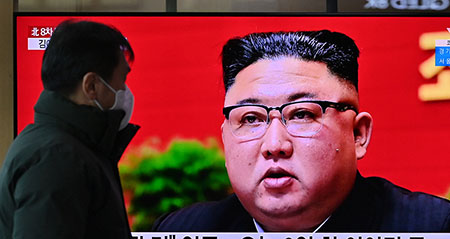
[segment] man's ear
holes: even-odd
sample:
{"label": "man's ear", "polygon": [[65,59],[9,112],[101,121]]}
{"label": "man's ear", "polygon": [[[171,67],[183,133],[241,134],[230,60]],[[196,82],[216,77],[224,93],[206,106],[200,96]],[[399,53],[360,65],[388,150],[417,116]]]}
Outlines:
{"label": "man's ear", "polygon": [[372,116],[368,113],[366,112],[361,112],[355,117],[354,124],[354,134],[355,150],[356,156],[358,160],[362,158],[363,158],[366,153],[367,148],[369,144],[372,132],[373,122]]}
{"label": "man's ear", "polygon": [[226,119],[225,119],[222,124],[221,127],[222,142],[223,144],[224,142],[224,131],[223,133],[225,123],[226,121]]}
{"label": "man's ear", "polygon": [[81,85],[82,90],[84,94],[88,99],[93,100],[97,98],[98,90],[98,85],[97,87],[98,82],[97,77],[98,79],[98,75],[97,74],[92,72],[87,72],[83,77],[83,79]]}
{"label": "man's ear", "polygon": [[[225,119],[222,124],[221,127],[221,131],[222,141],[223,145],[225,143],[224,138],[224,126],[226,122],[226,119]],[[225,157],[225,166],[227,169],[227,162],[228,162]]]}

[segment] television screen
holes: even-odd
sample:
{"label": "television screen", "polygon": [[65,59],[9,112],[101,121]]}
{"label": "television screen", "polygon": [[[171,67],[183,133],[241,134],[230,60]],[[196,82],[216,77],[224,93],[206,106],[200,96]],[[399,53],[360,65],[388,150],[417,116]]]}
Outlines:
{"label": "television screen", "polygon": [[[225,90],[222,82],[221,49],[228,39],[254,32],[312,30],[327,29],[344,33],[354,39],[361,52],[359,60],[359,84],[360,110],[369,112],[373,116],[374,126],[371,142],[366,156],[357,163],[363,176],[382,176],[403,187],[416,191],[421,191],[444,197],[450,191],[450,149],[449,145],[450,129],[450,71],[445,67],[450,64],[444,56],[450,52],[445,46],[450,36],[448,29],[450,17],[376,16],[164,16],[147,15],[84,16],[51,16],[43,14],[28,15],[16,15],[16,129],[19,134],[27,124],[33,123],[33,107],[43,88],[40,78],[41,63],[45,47],[58,23],[68,18],[92,20],[112,25],[118,29],[127,37],[136,55],[127,83],[135,96],[135,107],[131,122],[142,126],[126,152],[125,157],[141,146],[151,142],[164,149],[175,139],[193,139],[204,143],[214,139],[221,149],[221,125],[224,120],[222,113]],[[443,40],[444,47],[435,48],[437,40]]]}

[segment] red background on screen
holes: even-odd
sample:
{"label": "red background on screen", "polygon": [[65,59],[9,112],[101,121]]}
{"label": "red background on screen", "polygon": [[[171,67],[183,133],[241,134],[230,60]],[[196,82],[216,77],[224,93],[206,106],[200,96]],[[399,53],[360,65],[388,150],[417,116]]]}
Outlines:
{"label": "red background on screen", "polygon": [[[418,99],[417,92],[420,85],[435,82],[437,79],[425,80],[418,71],[419,64],[433,55],[433,51],[420,50],[418,37],[425,32],[445,31],[450,25],[450,18],[425,17],[196,17],[118,16],[112,17],[77,17],[113,25],[128,38],[136,55],[127,83],[135,96],[136,102],[132,122],[143,126],[130,147],[139,145],[150,137],[158,137],[165,144],[175,137],[205,139],[213,137],[220,141],[224,92],[221,80],[220,52],[223,45],[229,38],[244,35],[251,32],[290,30],[315,30],[326,29],[342,32],[353,38],[361,50],[359,75],[361,110],[370,112],[374,119],[374,129],[367,156],[359,162],[359,168],[364,176],[382,176],[401,186],[411,189],[440,195],[444,195],[450,187],[450,142],[450,101],[423,102]],[[27,50],[28,27],[39,26],[54,26],[68,17],[53,17],[19,16],[17,20],[17,120],[19,132],[28,124],[33,122],[33,107],[42,89],[40,70],[43,51]]]}

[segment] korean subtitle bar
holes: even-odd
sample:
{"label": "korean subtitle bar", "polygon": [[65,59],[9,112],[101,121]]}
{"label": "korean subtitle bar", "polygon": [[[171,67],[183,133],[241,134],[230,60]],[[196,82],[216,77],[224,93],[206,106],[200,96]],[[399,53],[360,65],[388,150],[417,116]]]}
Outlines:
{"label": "korean subtitle bar", "polygon": [[50,41],[50,38],[28,38],[28,50],[45,50]]}
{"label": "korean subtitle bar", "polygon": [[445,47],[450,46],[450,39],[438,39],[436,40],[435,41],[435,46],[438,47]]}
{"label": "korean subtitle bar", "polygon": [[31,38],[50,38],[53,33],[53,32],[55,29],[55,27],[53,26],[29,26],[28,29],[28,37]]}
{"label": "korean subtitle bar", "polygon": [[160,233],[138,232],[132,232],[133,239],[450,239],[450,233],[313,233],[315,234],[307,233],[202,233],[198,232],[192,233]]}
{"label": "korean subtitle bar", "polygon": [[440,39],[435,41],[435,66],[450,66],[450,39]]}

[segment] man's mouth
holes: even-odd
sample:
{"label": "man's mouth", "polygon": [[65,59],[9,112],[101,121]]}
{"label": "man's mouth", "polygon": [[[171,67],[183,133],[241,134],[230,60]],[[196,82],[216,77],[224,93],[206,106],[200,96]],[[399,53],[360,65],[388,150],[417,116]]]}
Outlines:
{"label": "man's mouth", "polygon": [[270,189],[281,189],[286,187],[290,185],[296,178],[296,177],[287,171],[281,168],[277,167],[273,168],[268,169],[262,178],[262,182],[265,188]]}

